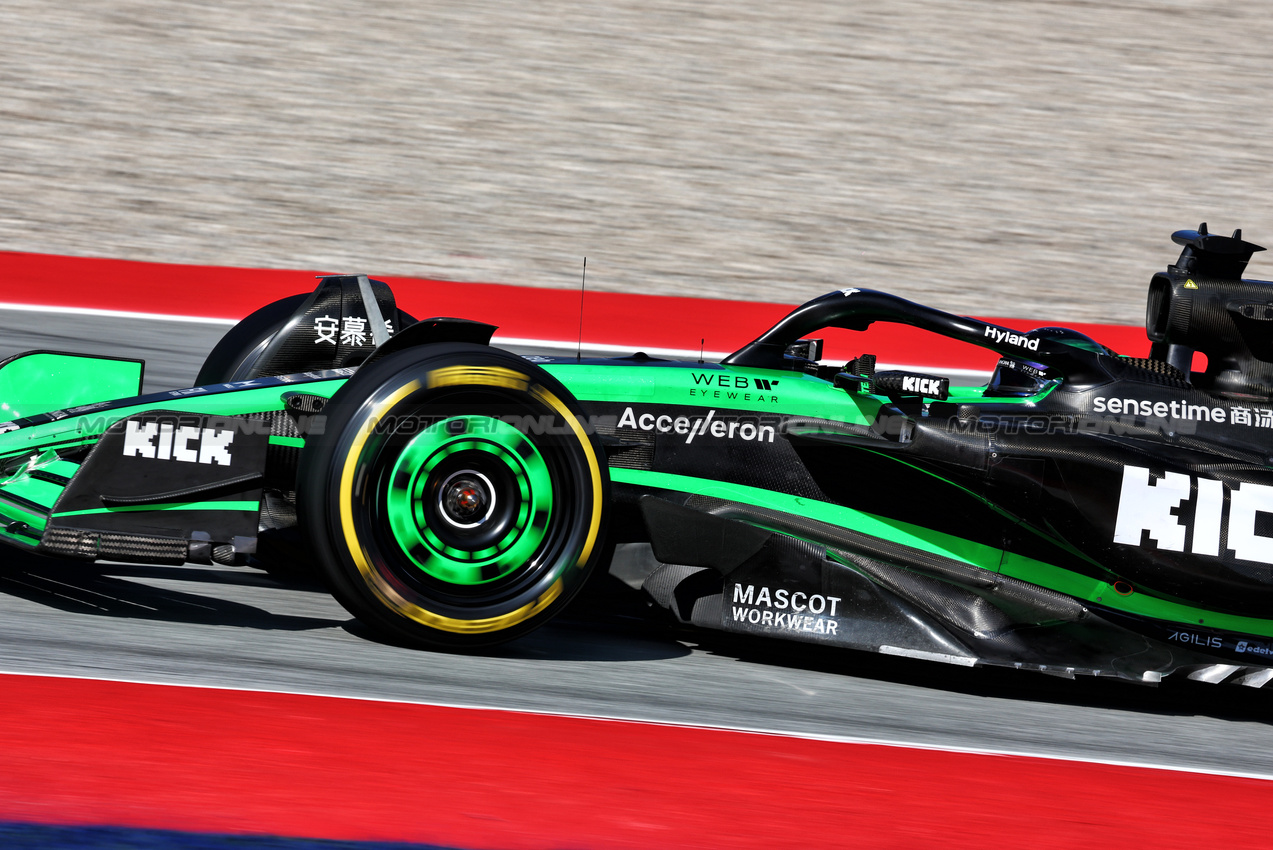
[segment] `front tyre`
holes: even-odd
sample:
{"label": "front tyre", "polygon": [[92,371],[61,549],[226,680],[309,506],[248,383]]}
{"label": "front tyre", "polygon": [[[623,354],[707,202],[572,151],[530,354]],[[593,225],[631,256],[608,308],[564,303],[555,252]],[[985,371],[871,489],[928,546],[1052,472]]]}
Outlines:
{"label": "front tyre", "polygon": [[427,646],[478,647],[513,639],[548,621],[571,600],[601,556],[610,482],[602,448],[582,424],[579,406],[562,385],[545,371],[508,352],[477,345],[438,344],[397,352],[362,368],[327,404],[324,434],[309,437],[301,459],[297,492],[300,521],[335,597],[364,623],[392,637]]}

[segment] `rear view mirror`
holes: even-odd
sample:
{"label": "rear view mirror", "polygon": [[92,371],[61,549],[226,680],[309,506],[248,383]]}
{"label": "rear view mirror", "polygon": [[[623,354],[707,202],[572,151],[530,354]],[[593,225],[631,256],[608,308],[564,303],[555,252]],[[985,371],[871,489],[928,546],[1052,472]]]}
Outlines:
{"label": "rear view mirror", "polygon": [[823,339],[808,338],[798,340],[786,347],[785,354],[787,355],[812,361],[821,361],[823,346]]}

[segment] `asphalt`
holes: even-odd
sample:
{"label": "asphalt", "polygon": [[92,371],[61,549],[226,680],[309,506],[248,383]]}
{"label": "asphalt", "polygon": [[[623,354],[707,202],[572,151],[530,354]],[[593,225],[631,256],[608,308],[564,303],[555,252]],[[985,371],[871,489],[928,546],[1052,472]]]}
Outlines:
{"label": "asphalt", "polygon": [[[89,566],[5,552],[0,570],[0,671],[246,688],[578,714],[955,748],[1036,754],[1273,776],[1272,693],[1169,679],[1157,688],[1106,681],[1068,680],[1009,670],[975,669],[682,629],[657,618],[617,580],[599,582],[566,616],[531,635],[488,654],[464,655],[424,651],[383,643],[367,632],[319,587],[303,578],[275,577],[253,568],[103,564]],[[0,333],[0,354],[12,353],[35,340],[47,348],[70,342],[115,352],[159,353],[166,364],[148,374],[191,377],[222,328],[167,322],[27,315],[26,331]],[[7,329],[17,323],[11,311],[0,311]]]}

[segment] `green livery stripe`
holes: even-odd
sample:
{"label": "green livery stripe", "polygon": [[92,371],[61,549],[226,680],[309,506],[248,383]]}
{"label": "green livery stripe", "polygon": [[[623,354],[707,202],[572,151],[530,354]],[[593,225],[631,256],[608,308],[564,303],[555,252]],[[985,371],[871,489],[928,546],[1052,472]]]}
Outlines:
{"label": "green livery stripe", "polygon": [[[1105,582],[1093,577],[1074,572],[1070,570],[1012,552],[1005,552],[999,572],[1007,576],[1048,588],[1079,599],[1094,601],[1101,597],[1101,588],[1108,588]],[[1118,596],[1110,590],[1109,595]],[[1120,607],[1115,604],[1109,607]]]}
{"label": "green livery stripe", "polygon": [[[27,535],[8,532],[6,528],[0,526],[0,539],[25,549],[34,549],[40,542],[38,537],[31,537]],[[38,530],[42,533],[42,528]]]}
{"label": "green livery stripe", "polygon": [[62,477],[68,479],[72,478],[80,468],[80,464],[63,459],[59,459],[49,463],[43,463],[38,466],[38,470]]}
{"label": "green livery stripe", "polygon": [[1034,559],[917,526],[841,506],[752,487],[675,474],[611,468],[611,479],[615,482],[706,496],[775,510],[833,524],[921,550],[936,553],[1083,600],[1137,616],[1186,625],[1198,625],[1252,635],[1273,637],[1273,621],[1217,612],[1141,593],[1122,596],[1104,581]]}
{"label": "green livery stripe", "polygon": [[259,511],[260,501],[209,501],[207,502],[183,502],[91,509],[54,513],[54,517],[58,518],[74,516],[130,512],[165,511]]}
{"label": "green livery stripe", "polygon": [[61,485],[28,477],[21,477],[6,483],[3,487],[2,495],[6,498],[43,509],[46,513],[51,510],[64,489]]}
{"label": "green livery stripe", "polygon": [[[604,364],[557,362],[544,364],[545,369],[563,382],[578,400],[636,405],[692,405],[704,408],[733,409],[822,418],[869,425],[886,399],[882,396],[846,391],[821,378],[800,371],[767,369],[708,363],[695,366],[621,365],[612,361]],[[951,401],[956,402],[1030,405],[1039,402],[1057,387],[1052,383],[1036,396],[984,398],[984,381],[976,387],[950,387]]]}
{"label": "green livery stripe", "polygon": [[1210,628],[1273,638],[1273,621],[1263,619],[1217,612],[1141,593],[1134,593],[1124,596],[1114,591],[1111,584],[1052,565],[1009,552],[1005,554],[1001,573],[1030,583],[1050,588],[1078,598],[1133,615],[1184,625],[1200,625]]}
{"label": "green livery stripe", "polygon": [[305,444],[304,438],[297,437],[271,436],[269,439],[269,444],[274,445],[294,447],[299,448],[303,448]]}
{"label": "green livery stripe", "polygon": [[48,522],[48,512],[40,512],[6,499],[0,493],[0,519],[4,520],[5,525],[14,521],[18,521],[26,523],[34,528],[42,531]]}
{"label": "green livery stripe", "polygon": [[1001,554],[999,549],[900,521],[878,516],[843,506],[758,488],[682,475],[617,468],[610,469],[612,481],[646,487],[678,491],[752,505],[849,528],[910,547],[937,554],[992,571],[998,571]]}
{"label": "green livery stripe", "polygon": [[545,370],[562,380],[577,400],[632,405],[682,405],[812,417],[866,424],[873,420],[880,406],[880,400],[871,396],[851,395],[818,378],[799,372],[706,364],[697,368],[552,363],[544,365]]}

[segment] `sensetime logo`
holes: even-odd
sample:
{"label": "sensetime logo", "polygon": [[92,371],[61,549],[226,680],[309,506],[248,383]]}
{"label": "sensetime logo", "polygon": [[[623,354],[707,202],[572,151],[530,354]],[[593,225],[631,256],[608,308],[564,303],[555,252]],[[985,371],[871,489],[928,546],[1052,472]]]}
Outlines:
{"label": "sensetime logo", "polygon": [[[1161,479],[1151,479],[1149,468],[1124,466],[1113,541],[1120,544],[1140,547],[1145,534],[1154,541],[1158,550],[1180,552],[1223,558],[1230,549],[1237,560],[1273,565],[1273,538],[1257,534],[1256,521],[1258,513],[1273,513],[1273,486],[1244,482],[1232,488],[1217,480],[1167,471]],[[1222,552],[1220,545],[1222,528],[1227,531],[1227,550]],[[1226,494],[1228,504],[1227,519],[1225,515]]]}
{"label": "sensetime logo", "polygon": [[761,424],[755,417],[732,418],[718,417],[715,409],[709,410],[705,416],[693,417],[651,413],[636,414],[632,407],[627,407],[619,419],[618,427],[664,434],[676,434],[685,436],[685,444],[691,444],[698,437],[774,443],[776,429],[774,425]]}
{"label": "sensetime logo", "polygon": [[[1129,415],[1151,418],[1225,423],[1228,413],[1224,407],[1192,404],[1179,400],[1170,401],[1098,396],[1093,399],[1093,410],[1097,413],[1105,413]],[[1250,417],[1246,417],[1248,424]]]}

